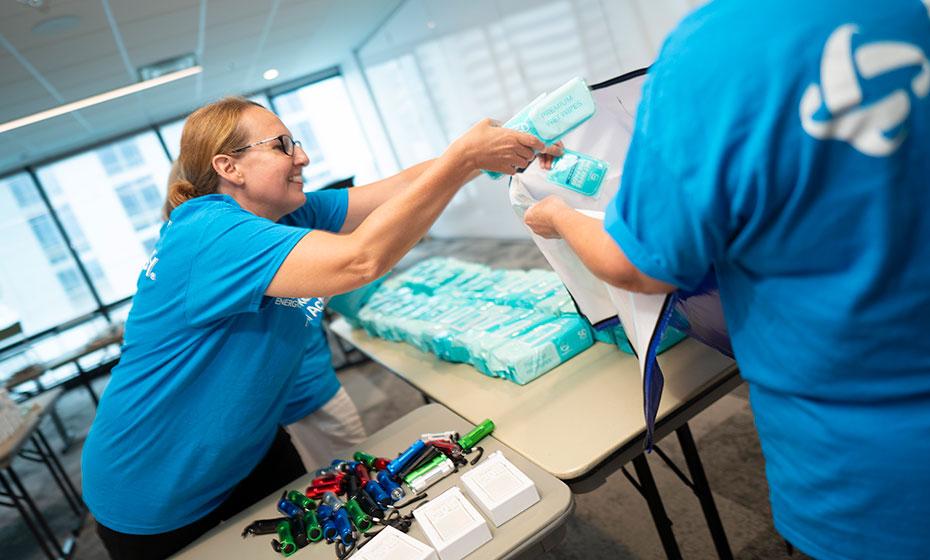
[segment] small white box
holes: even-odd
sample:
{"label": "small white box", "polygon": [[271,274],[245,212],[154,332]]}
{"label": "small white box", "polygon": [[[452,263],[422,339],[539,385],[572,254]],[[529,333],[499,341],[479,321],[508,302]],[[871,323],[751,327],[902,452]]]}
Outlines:
{"label": "small white box", "polygon": [[539,494],[532,480],[505,458],[501,452],[497,451],[489,456],[478,466],[461,476],[461,481],[468,494],[497,527],[505,523],[540,500]]}
{"label": "small white box", "polygon": [[493,538],[490,529],[482,516],[468,501],[458,487],[453,487],[412,512],[420,524],[441,560],[460,560]]}
{"label": "small white box", "polygon": [[388,526],[381,530],[378,534],[352,557],[357,560],[438,560],[436,550],[392,527]]}

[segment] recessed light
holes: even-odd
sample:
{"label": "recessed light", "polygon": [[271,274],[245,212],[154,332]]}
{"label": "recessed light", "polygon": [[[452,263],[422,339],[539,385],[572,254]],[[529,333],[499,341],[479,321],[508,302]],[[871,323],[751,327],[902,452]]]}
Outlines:
{"label": "recessed light", "polygon": [[263,74],[263,78],[270,81],[276,79],[279,75],[279,70],[272,68],[267,70]]}
{"label": "recessed light", "polygon": [[433,21],[431,20],[426,22],[426,27],[429,29],[433,29],[436,27],[436,23]]}

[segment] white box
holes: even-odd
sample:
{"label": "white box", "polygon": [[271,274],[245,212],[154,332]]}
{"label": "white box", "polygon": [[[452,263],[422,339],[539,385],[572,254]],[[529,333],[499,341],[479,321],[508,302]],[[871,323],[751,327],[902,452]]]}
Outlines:
{"label": "white box", "polygon": [[490,540],[492,536],[489,528],[483,517],[468,501],[456,486],[412,511],[414,515],[442,560],[460,560]]}
{"label": "white box", "polygon": [[539,494],[532,480],[505,458],[501,452],[497,451],[489,456],[479,465],[461,476],[461,481],[467,493],[497,527],[505,523],[540,500]]}
{"label": "white box", "polygon": [[351,558],[358,560],[438,560],[436,550],[392,527],[388,526],[381,531]]}

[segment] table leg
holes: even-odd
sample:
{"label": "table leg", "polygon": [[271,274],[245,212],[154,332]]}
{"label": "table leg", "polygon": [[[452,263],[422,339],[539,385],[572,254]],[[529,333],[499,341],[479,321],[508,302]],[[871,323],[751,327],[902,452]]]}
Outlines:
{"label": "table leg", "polygon": [[649,508],[658,533],[668,560],[681,560],[682,556],[672,529],[672,523],[668,516],[646,458],[644,454],[639,454],[632,460],[639,483],[638,489],[645,499]]}
{"label": "table leg", "polygon": [[33,535],[43,551],[50,560],[55,560],[59,557],[54,554],[39,531],[29,512],[22,503],[19,495],[15,493],[3,471],[0,471],[0,484],[2,484],[4,492],[10,497],[12,504],[19,512],[27,527]]}
{"label": "table leg", "polygon": [[52,410],[49,412],[52,421],[64,444],[61,450],[63,454],[69,450],[74,442],[74,440],[70,433],[68,433],[67,429],[62,420],[56,408],[53,406]]}
{"label": "table leg", "polygon": [[79,378],[84,385],[87,389],[96,407],[99,403],[99,399],[92,387],[91,381],[87,375],[86,371],[83,369],[78,360],[75,360],[74,363],[78,371]]}
{"label": "table leg", "polygon": [[693,484],[693,490],[699,500],[719,558],[723,560],[733,560],[733,555],[729,545],[726,533],[721,521],[697,448],[688,424],[686,423],[676,430],[679,441]]}
{"label": "table leg", "polygon": [[56,537],[27,491],[11,466],[6,469],[15,489],[19,491],[23,500],[33,515],[38,524],[46,534],[54,552],[57,552],[58,557],[64,557],[65,554]]}
{"label": "table leg", "polygon": [[84,515],[84,506],[80,495],[73,485],[67,473],[54,453],[47,439],[39,428],[33,437],[33,442],[39,454],[47,465],[53,477],[65,496],[76,515],[80,518]]}

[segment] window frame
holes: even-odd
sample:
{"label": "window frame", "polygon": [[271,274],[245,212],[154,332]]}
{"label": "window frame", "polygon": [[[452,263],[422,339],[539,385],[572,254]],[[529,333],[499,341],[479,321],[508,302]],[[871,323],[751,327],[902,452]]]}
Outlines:
{"label": "window frame", "polygon": [[[133,295],[105,304],[94,283],[88,263],[81,258],[75,247],[81,245],[81,240],[72,238],[65,229],[60,213],[55,208],[49,196],[50,189],[40,180],[37,171],[41,167],[45,167],[81,154],[111,147],[116,166],[121,167],[134,155],[122,153],[117,144],[141,134],[153,133],[169,161],[174,161],[161,132],[161,127],[171,124],[188,116],[190,112],[185,112],[90,143],[77,148],[65,151],[19,166],[0,170],[0,180],[5,180],[24,173],[35,188],[40,198],[32,204],[46,211],[55,228],[64,241],[66,252],[76,264],[79,279],[88,289],[96,307],[92,311],[75,317],[47,329],[27,335],[21,334],[0,342],[0,363],[31,345],[64,333],[101,317],[109,324],[113,324],[112,312],[125,307],[132,299]],[[242,96],[248,98],[260,96],[267,100],[268,109],[276,113],[275,98],[321,81],[345,75],[339,66],[333,66],[278,85],[246,93]]]}

